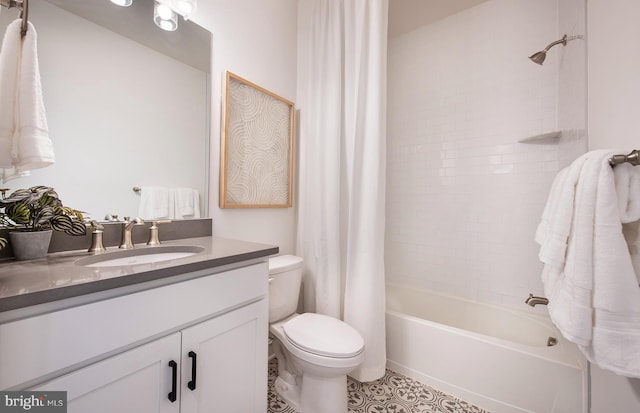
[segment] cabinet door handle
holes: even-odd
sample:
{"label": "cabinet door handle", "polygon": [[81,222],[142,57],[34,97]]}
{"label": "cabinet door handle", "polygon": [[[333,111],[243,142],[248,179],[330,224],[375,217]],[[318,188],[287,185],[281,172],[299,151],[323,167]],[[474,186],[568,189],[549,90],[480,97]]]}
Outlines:
{"label": "cabinet door handle", "polygon": [[192,360],[191,381],[188,382],[187,387],[192,391],[196,389],[196,374],[197,356],[195,352],[191,351],[188,352],[188,357],[192,358]]}
{"label": "cabinet door handle", "polygon": [[173,403],[177,400],[177,364],[174,360],[170,360],[168,364],[170,368],[171,366],[172,372],[172,384],[171,391],[168,395],[168,399]]}

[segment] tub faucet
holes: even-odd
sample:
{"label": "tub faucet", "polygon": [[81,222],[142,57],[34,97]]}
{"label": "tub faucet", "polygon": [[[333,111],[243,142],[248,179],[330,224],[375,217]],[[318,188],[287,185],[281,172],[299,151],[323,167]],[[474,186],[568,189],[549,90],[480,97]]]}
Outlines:
{"label": "tub faucet", "polygon": [[528,298],[525,300],[525,304],[530,305],[528,306],[534,307],[539,304],[546,305],[548,305],[549,301],[547,298],[542,297],[534,296],[530,293]]}
{"label": "tub faucet", "polygon": [[145,221],[140,218],[136,217],[130,220],[129,217],[125,217],[122,226],[122,233],[121,242],[119,248],[124,249],[130,249],[135,247],[132,241],[132,231],[134,226],[139,225],[143,225]]}

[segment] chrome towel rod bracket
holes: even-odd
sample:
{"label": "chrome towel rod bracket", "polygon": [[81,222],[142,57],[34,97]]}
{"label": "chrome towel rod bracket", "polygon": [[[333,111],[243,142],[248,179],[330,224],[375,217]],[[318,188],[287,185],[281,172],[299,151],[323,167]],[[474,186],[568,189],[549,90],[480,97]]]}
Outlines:
{"label": "chrome towel rod bracket", "polygon": [[612,167],[619,164],[625,163],[629,163],[635,166],[640,165],[640,150],[632,150],[629,154],[625,155],[619,154],[621,155],[614,155],[609,159],[609,163]]}

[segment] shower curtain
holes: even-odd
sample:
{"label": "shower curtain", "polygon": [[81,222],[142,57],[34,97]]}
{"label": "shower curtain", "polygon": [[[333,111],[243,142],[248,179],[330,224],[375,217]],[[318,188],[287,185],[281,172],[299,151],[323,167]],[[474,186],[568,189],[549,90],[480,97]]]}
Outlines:
{"label": "shower curtain", "polygon": [[305,311],[313,311],[343,319],[363,336],[365,343],[365,361],[351,376],[360,381],[370,381],[384,376],[386,360],[385,337],[384,250],[386,152],[386,59],[388,0],[300,0],[298,12],[298,100],[300,132],[300,166],[297,253],[305,259],[304,292]]}

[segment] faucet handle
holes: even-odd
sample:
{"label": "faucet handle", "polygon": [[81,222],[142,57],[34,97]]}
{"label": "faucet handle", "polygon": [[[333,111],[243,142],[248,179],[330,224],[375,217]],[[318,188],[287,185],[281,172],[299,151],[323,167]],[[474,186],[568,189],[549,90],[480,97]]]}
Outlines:
{"label": "faucet handle", "polygon": [[152,223],[151,227],[149,229],[149,239],[147,243],[147,245],[153,246],[160,245],[161,243],[159,239],[159,229],[158,225],[161,224],[169,223],[172,221],[167,219],[165,220],[153,220]]}
{"label": "faucet handle", "polygon": [[87,226],[92,229],[91,236],[92,234],[91,244],[87,252],[92,252],[95,254],[99,254],[106,251],[106,249],[103,244],[103,232],[104,226],[100,224],[95,220],[91,220]]}
{"label": "faucet handle", "polygon": [[91,220],[85,223],[85,224],[87,227],[88,228],[95,232],[97,230],[103,230],[104,228],[104,226],[95,220]]}

